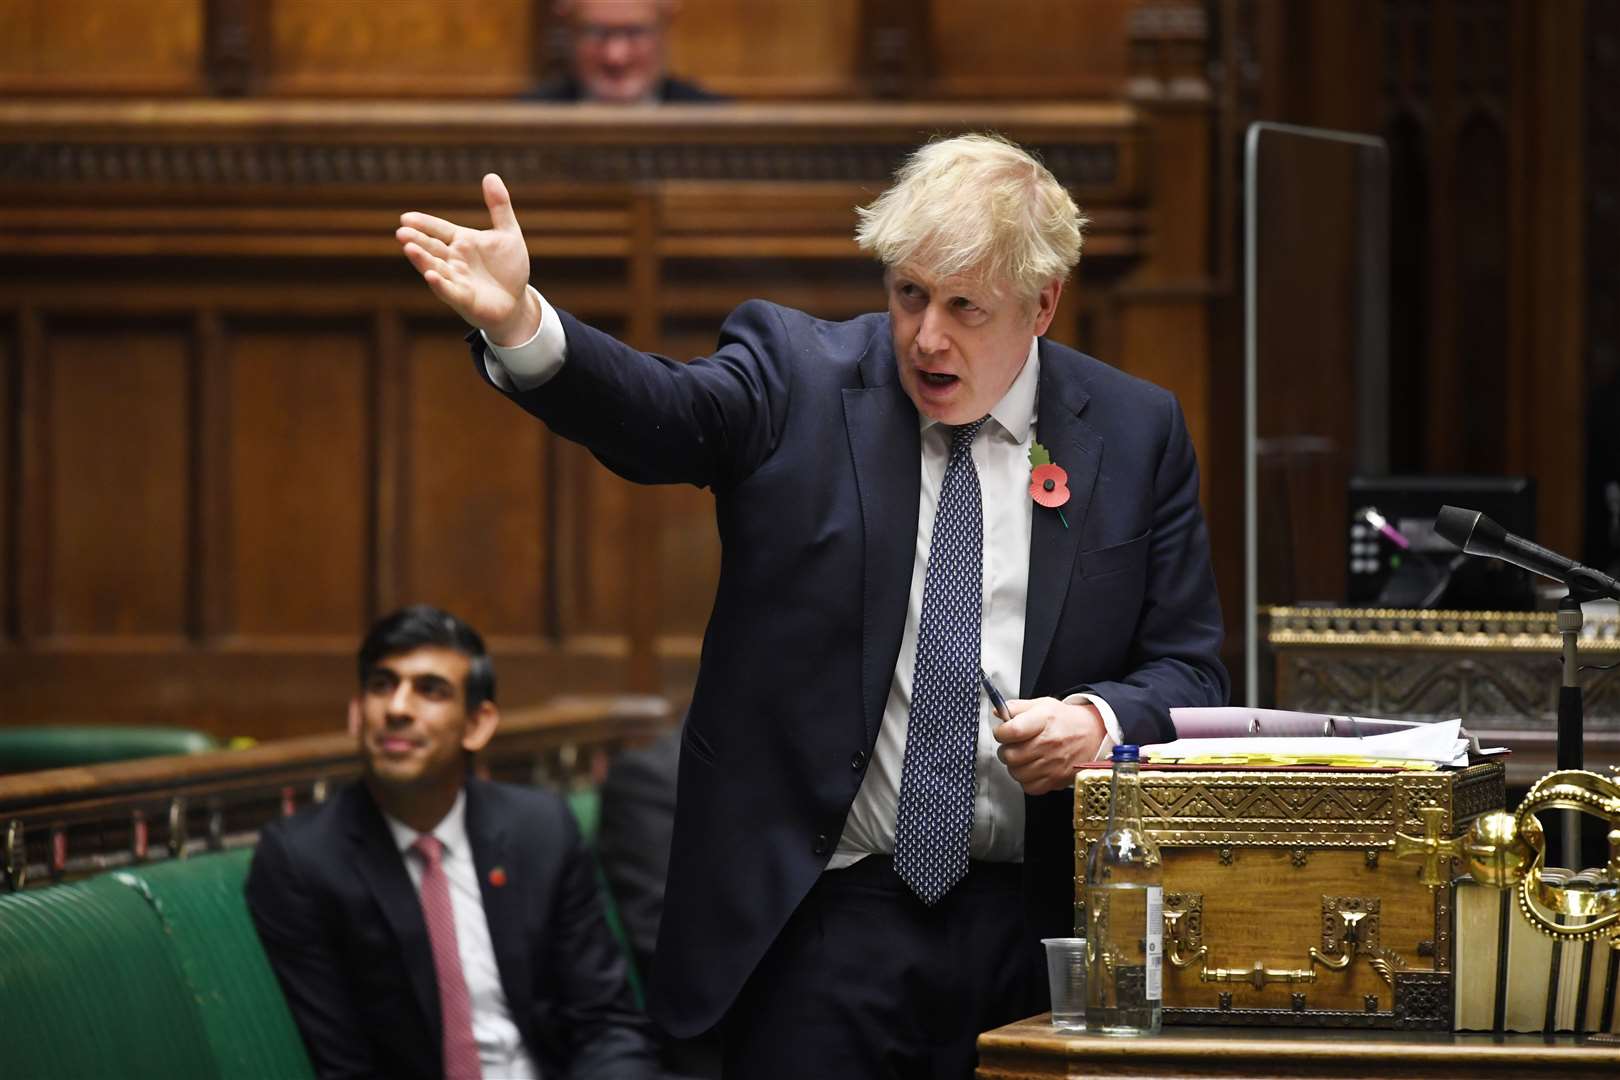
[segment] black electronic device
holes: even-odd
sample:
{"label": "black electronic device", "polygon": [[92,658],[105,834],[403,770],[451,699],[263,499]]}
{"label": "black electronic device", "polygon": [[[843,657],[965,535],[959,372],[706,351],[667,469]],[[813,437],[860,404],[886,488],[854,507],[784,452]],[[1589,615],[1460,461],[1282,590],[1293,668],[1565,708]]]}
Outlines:
{"label": "black electronic device", "polygon": [[1469,558],[1436,532],[1435,523],[1441,507],[1449,504],[1478,510],[1518,537],[1535,537],[1536,508],[1534,480],[1526,477],[1448,476],[1353,477],[1348,486],[1347,600],[1353,605],[1417,608],[1528,610],[1534,607],[1533,577],[1521,568],[1494,560]]}

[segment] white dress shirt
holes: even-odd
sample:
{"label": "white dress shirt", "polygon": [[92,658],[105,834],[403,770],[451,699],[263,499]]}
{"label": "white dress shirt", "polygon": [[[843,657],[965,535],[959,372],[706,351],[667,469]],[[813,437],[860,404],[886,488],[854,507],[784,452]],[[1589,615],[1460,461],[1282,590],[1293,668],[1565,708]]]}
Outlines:
{"label": "white dress shirt", "polygon": [[[1032,338],[1025,364],[976,437],[971,450],[980,483],[984,530],[981,663],[994,684],[1011,699],[1020,688],[1031,532],[1035,505],[1029,494],[1029,448],[1035,437],[1039,375],[1038,339]],[[872,853],[892,854],[925,576],[937,502],[949,454],[950,427],[921,417],[921,485],[910,592],[900,651],[873,754],[828,869],[841,869]],[[981,695],[975,767],[975,803],[969,855],[975,860],[1013,862],[1023,860],[1023,791],[997,756],[988,699]],[[566,337],[553,308],[535,291],[543,315],[540,327],[530,341],[507,349],[485,338],[485,367],[494,383],[505,390],[529,390],[550,380],[566,361]],[[1067,702],[1095,704],[1107,730],[1098,757],[1122,738],[1112,707],[1095,695],[1075,694]]]}
{"label": "white dress shirt", "polygon": [[[431,833],[443,846],[441,864],[447,877],[455,922],[459,955],[470,1000],[473,1029],[484,1077],[514,1080],[537,1080],[541,1074],[527,1052],[505,998],[482,901],[476,868],[465,829],[465,791],[459,793],[452,807]],[[413,884],[420,896],[423,872],[422,861],[408,852],[419,835],[413,828],[383,813]]]}

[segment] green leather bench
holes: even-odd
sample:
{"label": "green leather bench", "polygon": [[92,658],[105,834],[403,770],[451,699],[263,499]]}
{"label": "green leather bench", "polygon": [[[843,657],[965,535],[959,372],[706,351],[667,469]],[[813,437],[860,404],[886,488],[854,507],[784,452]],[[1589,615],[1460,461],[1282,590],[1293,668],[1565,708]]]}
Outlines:
{"label": "green leather bench", "polygon": [[263,953],[242,898],[242,884],[252,852],[242,850],[104,874],[85,881],[0,896],[0,1017],[4,1017],[4,1076],[18,1080],[77,1078],[255,1078],[295,1080],[313,1075],[302,1041]]}
{"label": "green leather bench", "polygon": [[207,733],[183,728],[122,726],[43,725],[0,727],[0,773],[19,772],[71,766],[80,766],[149,757],[210,752],[224,748],[219,741]]}
{"label": "green leather bench", "polygon": [[[244,849],[101,874],[86,880],[0,896],[0,1030],[4,1034],[0,1073],[8,1080],[76,1080],[80,1078],[299,1080],[313,1075],[303,1043],[261,947],[241,893],[252,851]],[[599,809],[595,790],[572,791],[568,800],[588,843],[593,842]],[[609,926],[624,947],[623,929],[598,867]],[[632,964],[628,975],[639,1001],[642,990]]]}

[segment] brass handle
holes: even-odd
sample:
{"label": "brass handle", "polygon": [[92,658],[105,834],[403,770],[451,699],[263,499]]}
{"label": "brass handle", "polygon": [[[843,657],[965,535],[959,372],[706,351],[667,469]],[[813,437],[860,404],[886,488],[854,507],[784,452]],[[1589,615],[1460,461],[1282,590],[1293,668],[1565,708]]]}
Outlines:
{"label": "brass handle", "polygon": [[1201,945],[1190,954],[1183,954],[1182,949],[1184,936],[1181,923],[1188,911],[1165,908],[1163,914],[1165,925],[1165,938],[1167,942],[1166,957],[1173,967],[1180,969],[1188,967],[1207,955],[1207,948]]}
{"label": "brass handle", "polygon": [[1313,983],[1317,977],[1314,968],[1302,969],[1268,969],[1258,960],[1249,968],[1203,968],[1200,972],[1200,982],[1246,982],[1259,991],[1270,983]]}

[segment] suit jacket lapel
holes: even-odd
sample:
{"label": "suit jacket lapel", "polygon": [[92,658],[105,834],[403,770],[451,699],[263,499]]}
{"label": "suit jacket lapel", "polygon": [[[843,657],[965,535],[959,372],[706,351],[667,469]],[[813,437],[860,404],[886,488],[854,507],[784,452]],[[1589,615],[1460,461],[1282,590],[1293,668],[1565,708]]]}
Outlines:
{"label": "suit jacket lapel", "polygon": [[507,881],[522,872],[513,862],[505,824],[488,802],[489,793],[483,782],[471,779],[467,785],[465,826],[476,869],[485,916],[502,985],[511,1015],[527,1039],[530,1033],[526,1029],[531,997],[531,982],[521,909],[522,883],[510,888]]}
{"label": "suit jacket lapel", "polygon": [[1050,451],[1054,463],[1066,470],[1071,497],[1060,513],[1038,506],[1034,507],[1019,697],[1034,696],[1068,590],[1104,450],[1100,435],[1080,417],[1090,394],[1075,381],[1056,349],[1043,338],[1040,344],[1041,369],[1036,438]]}
{"label": "suit jacket lapel", "polygon": [[412,884],[391,832],[371,797],[361,784],[348,790],[352,796],[347,813],[349,834],[355,849],[355,864],[371,890],[396,940],[419,1008],[437,1036],[441,1023],[431,948],[418,894]]}
{"label": "suit jacket lapel", "polygon": [[862,638],[862,699],[866,746],[874,743],[898,657],[912,575],[920,483],[920,431],[917,411],[899,384],[886,321],[860,362],[864,387],[843,390],[844,409],[863,522],[865,545]]}

